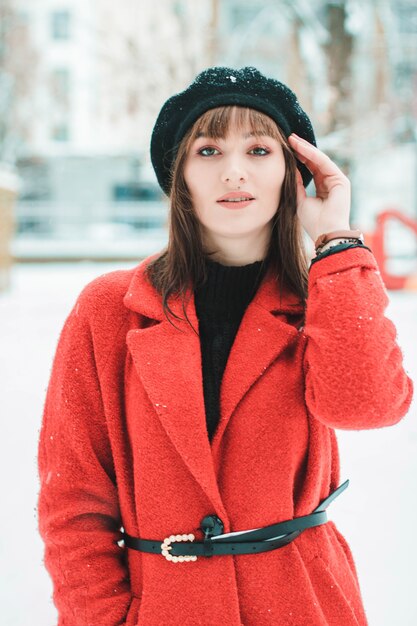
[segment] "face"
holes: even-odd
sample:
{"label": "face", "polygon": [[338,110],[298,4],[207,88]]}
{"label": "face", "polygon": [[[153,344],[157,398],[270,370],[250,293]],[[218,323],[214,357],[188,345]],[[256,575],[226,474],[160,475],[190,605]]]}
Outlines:
{"label": "face", "polygon": [[[219,251],[213,258],[221,262],[229,261],[233,264],[243,264],[264,258],[271,233],[271,221],[278,208],[285,171],[285,163],[283,151],[280,143],[272,137],[263,135],[258,137],[251,134],[249,128],[239,129],[231,125],[228,135],[223,139],[215,139],[204,136],[197,138],[191,146],[185,161],[184,177],[192,198],[193,206],[201,224],[203,240],[206,245]],[[251,199],[243,203],[237,202],[219,202],[222,198],[233,192],[238,192],[238,196],[249,196]]]}

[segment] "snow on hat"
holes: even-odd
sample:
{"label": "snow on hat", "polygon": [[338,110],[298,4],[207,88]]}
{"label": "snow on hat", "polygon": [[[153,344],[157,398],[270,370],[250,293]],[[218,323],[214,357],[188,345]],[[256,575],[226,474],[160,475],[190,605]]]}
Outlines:
{"label": "snow on hat", "polygon": [[[170,174],[180,142],[187,131],[202,114],[210,109],[226,105],[238,105],[253,108],[266,114],[273,119],[284,132],[287,137],[293,132],[316,146],[316,141],[311,121],[300,105],[294,92],[287,86],[278,80],[264,76],[259,70],[251,66],[236,69],[220,66],[208,68],[199,73],[191,84],[184,90],[170,97],[163,105],[156,120],[152,133],[150,147],[151,161],[159,183],[163,191],[169,196],[171,183]],[[297,166],[302,176],[304,187],[308,185],[312,178],[312,174],[304,164],[297,160]]]}

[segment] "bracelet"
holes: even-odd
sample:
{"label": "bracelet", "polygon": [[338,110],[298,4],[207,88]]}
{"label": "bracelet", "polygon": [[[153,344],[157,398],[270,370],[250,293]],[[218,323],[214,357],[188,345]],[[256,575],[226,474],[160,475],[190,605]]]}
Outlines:
{"label": "bracelet", "polygon": [[328,241],[336,241],[337,242],[332,245],[327,245],[328,242],[327,243],[322,245],[319,249],[316,250],[316,257],[336,246],[342,243],[359,243],[359,242],[363,243],[363,242],[360,238],[354,237],[350,237],[352,238],[344,238],[346,239],[337,238]]}
{"label": "bracelet", "polygon": [[364,243],[364,237],[363,233],[359,230],[338,230],[326,233],[319,236],[315,242],[316,253],[320,252],[322,247],[330,241],[334,239],[346,238],[349,240],[352,238],[361,240],[362,243]]}

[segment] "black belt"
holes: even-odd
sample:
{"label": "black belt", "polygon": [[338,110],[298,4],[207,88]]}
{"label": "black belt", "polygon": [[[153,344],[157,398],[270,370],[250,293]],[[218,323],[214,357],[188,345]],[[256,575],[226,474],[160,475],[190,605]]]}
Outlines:
{"label": "black belt", "polygon": [[258,553],[276,549],[289,543],[297,537],[305,529],[327,523],[327,514],[325,510],[328,506],[349,484],[349,479],[343,483],[324,500],[319,505],[311,514],[259,528],[222,534],[223,530],[223,522],[215,515],[209,515],[203,518],[200,526],[205,536],[203,542],[195,542],[193,533],[172,535],[162,540],[152,540],[133,537],[124,531],[122,537],[126,547],[144,552],[161,554],[173,562],[184,561],[195,561],[197,556],[207,556],[233,554],[247,554]]}

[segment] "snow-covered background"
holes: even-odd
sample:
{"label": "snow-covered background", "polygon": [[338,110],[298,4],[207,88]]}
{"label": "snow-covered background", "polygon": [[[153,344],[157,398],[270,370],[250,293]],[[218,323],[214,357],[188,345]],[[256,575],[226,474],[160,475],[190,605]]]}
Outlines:
{"label": "snow-covered background", "polygon": [[[2,388],[0,396],[1,522],[0,544],[1,596],[0,623],[5,626],[53,626],[56,622],[56,611],[51,600],[52,586],[43,564],[43,545],[37,531],[37,505],[38,484],[36,455],[43,403],[57,340],[64,321],[81,289],[96,276],[115,269],[132,267],[138,263],[110,263],[76,262],[65,264],[17,264],[12,269],[12,289],[0,295],[1,346],[0,373]],[[329,507],[328,514],[348,540],[355,558],[370,626],[415,626],[417,622],[417,507],[416,502],[417,454],[417,404],[415,398],[409,413],[397,426],[369,431],[337,431],[341,458],[341,482],[350,478],[349,488]],[[417,382],[417,292],[389,292],[390,302],[385,314],[397,324],[397,340],[403,352],[405,370]]]}

